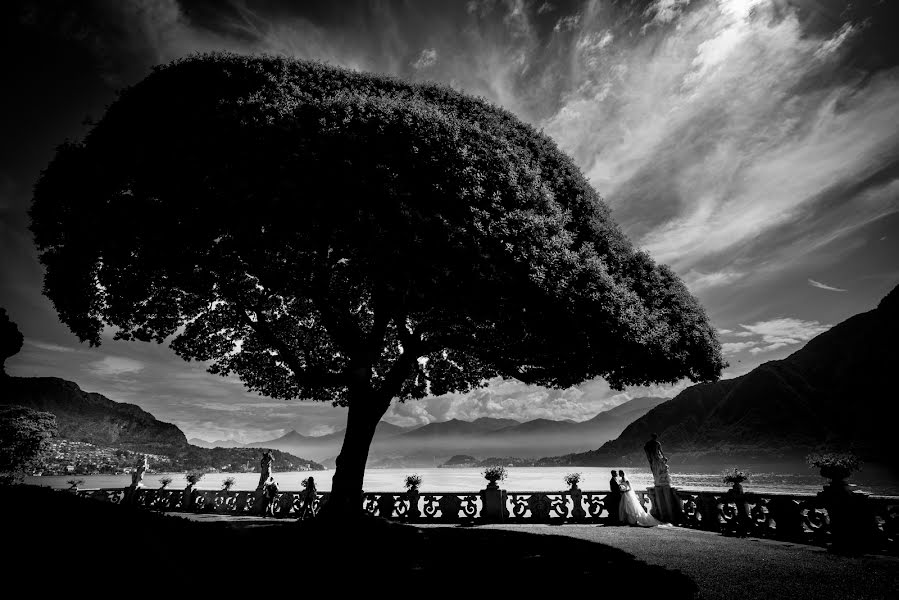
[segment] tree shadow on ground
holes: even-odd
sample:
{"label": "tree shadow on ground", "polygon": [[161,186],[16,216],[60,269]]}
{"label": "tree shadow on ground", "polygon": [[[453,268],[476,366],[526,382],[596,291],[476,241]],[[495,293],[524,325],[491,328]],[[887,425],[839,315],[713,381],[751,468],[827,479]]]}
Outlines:
{"label": "tree shadow on ground", "polygon": [[367,518],[351,525],[334,526],[321,523],[280,523],[276,526],[224,521],[199,523],[130,506],[111,505],[44,488],[16,486],[0,492],[0,507],[9,551],[3,565],[10,572],[48,584],[47,574],[109,585],[124,584],[148,592],[153,580],[163,590],[186,579],[197,592],[271,591],[363,588],[391,593],[413,592],[423,594],[454,591],[483,592],[535,591],[549,584],[559,592],[590,591],[604,595],[662,593],[668,598],[696,598],[697,586],[684,574],[645,563],[616,548],[561,536],[475,528],[419,528]]}

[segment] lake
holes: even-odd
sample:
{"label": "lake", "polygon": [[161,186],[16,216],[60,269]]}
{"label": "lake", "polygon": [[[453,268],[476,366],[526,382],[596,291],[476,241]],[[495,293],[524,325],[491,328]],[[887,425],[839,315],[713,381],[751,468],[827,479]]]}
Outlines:
{"label": "lake", "polygon": [[[405,476],[414,472],[424,479],[420,489],[424,494],[430,491],[472,492],[482,489],[486,483],[479,468],[420,468],[416,469],[368,469],[365,475],[364,490],[373,492],[402,491]],[[524,467],[510,468],[508,478],[500,485],[508,491],[561,491],[568,488],[563,481],[565,474],[579,471],[583,476],[580,488],[587,491],[607,491],[611,467]],[[800,473],[780,472],[773,470],[753,472],[750,482],[744,485],[745,490],[771,493],[816,494],[826,480],[811,471]],[[84,479],[83,488],[121,488],[130,485],[130,475],[106,475],[26,477],[26,483],[57,488],[67,488],[66,480]],[[728,486],[721,482],[722,472],[698,468],[671,473],[672,484],[678,488],[692,490],[725,490]],[[867,468],[850,479],[861,492],[884,495],[899,495],[899,483],[885,472]],[[302,490],[301,481],[310,475],[314,477],[318,491],[329,491],[334,470],[307,472],[275,472],[274,476],[281,490]],[[236,480],[233,490],[255,490],[259,477],[259,473],[211,473],[205,475],[198,487],[202,489],[218,489],[228,476]],[[167,475],[173,478],[170,488],[184,488],[187,484],[183,473],[157,473],[147,472],[143,480],[145,487],[159,487],[159,477]],[[640,490],[652,485],[652,476],[647,468],[627,469],[627,476],[634,488]]]}

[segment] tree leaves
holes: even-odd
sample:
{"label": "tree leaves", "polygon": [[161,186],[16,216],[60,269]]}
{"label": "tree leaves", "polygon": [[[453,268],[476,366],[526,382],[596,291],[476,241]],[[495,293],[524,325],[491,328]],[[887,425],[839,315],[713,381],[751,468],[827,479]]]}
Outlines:
{"label": "tree leaves", "polygon": [[31,224],[46,272],[45,289],[64,322],[82,339],[98,345],[103,324],[115,327],[123,339],[171,341],[173,349],[185,359],[211,361],[210,372],[239,376],[249,389],[277,398],[310,398],[346,404],[352,386],[367,388],[380,402],[467,390],[498,374],[542,385],[565,387],[602,375],[614,386],[681,379],[717,379],[723,364],[718,343],[701,307],[674,274],[631,246],[574,164],[546,137],[499,108],[441,86],[407,84],[399,80],[302,61],[218,53],[191,57],[156,69],[148,78],[123,93],[81,143],[64,145],[36,185]]}

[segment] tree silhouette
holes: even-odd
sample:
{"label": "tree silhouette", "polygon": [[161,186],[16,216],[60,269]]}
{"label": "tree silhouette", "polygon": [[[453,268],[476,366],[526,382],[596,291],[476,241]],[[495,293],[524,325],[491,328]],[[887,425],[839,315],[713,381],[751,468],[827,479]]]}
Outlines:
{"label": "tree silhouette", "polygon": [[5,363],[6,359],[14,355],[20,351],[22,347],[24,338],[15,323],[9,319],[6,309],[0,307],[0,377],[5,376]]}
{"label": "tree silhouette", "polygon": [[469,390],[496,375],[560,389],[600,376],[614,386],[718,378],[723,364],[718,343],[703,310],[672,271],[631,246],[576,166],[549,138],[491,104],[438,85],[423,85],[296,60],[217,53],[189,57],[155,69],[145,80],[123,91],[83,141],[64,143],[37,183],[31,212],[33,233],[46,271],[45,290],[63,322],[84,341],[99,345],[104,324],[116,327],[116,339],[170,342],[175,352],[186,360],[210,361],[212,374],[237,375],[249,389],[273,398],[321,400],[348,407],[347,428],[328,503],[330,513],[358,511],[364,468],[375,427],[394,398],[400,401]]}

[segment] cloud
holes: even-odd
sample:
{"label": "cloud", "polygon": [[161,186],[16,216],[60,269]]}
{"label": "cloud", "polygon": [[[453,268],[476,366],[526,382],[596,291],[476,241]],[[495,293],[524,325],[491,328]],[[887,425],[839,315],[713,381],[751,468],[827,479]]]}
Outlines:
{"label": "cloud", "polygon": [[609,26],[609,14],[601,13],[580,22],[581,39],[593,39],[607,29],[614,35],[599,61],[573,50],[571,89],[555,112],[543,121],[543,126],[578,162],[612,207],[615,217],[638,244],[682,275],[695,293],[785,269],[819,247],[899,208],[895,187],[887,177],[899,142],[899,72],[887,70],[866,79],[843,67],[842,58],[856,35],[851,25],[830,33],[809,33],[795,10],[780,10],[769,0],[705,2],[688,3],[661,0],[650,5],[646,17],[664,22],[642,36],[629,35],[625,25]]}
{"label": "cloud", "polygon": [[831,291],[840,292],[846,292],[847,290],[845,289],[834,287],[817,281],[812,279],[808,279],[808,283],[812,286],[818,288]]}
{"label": "cloud", "polygon": [[681,277],[684,282],[692,292],[697,293],[710,288],[725,286],[741,279],[745,275],[731,270],[726,270],[715,272],[705,273],[692,269]]}
{"label": "cloud", "polygon": [[107,356],[102,359],[89,364],[88,367],[95,375],[114,377],[121,375],[138,373],[144,369],[144,363],[133,359],[117,356]]}
{"label": "cloud", "polygon": [[559,19],[554,27],[554,31],[559,32],[564,32],[571,31],[577,28],[581,19],[581,14],[574,14]]}
{"label": "cloud", "polygon": [[436,64],[438,55],[436,49],[432,48],[428,48],[423,50],[416,61],[412,65],[417,71],[431,67]]}
{"label": "cloud", "polygon": [[794,318],[778,318],[769,320],[757,322],[751,325],[739,325],[749,333],[760,337],[765,346],[754,349],[754,353],[771,351],[789,345],[799,344],[809,340],[831,328],[831,324],[823,324],[817,321],[811,321]]}
{"label": "cloud", "polygon": [[722,352],[725,354],[735,354],[747,349],[751,348],[757,345],[759,343],[754,341],[747,342],[738,342],[722,343]]}
{"label": "cloud", "polygon": [[686,6],[689,5],[691,0],[656,0],[646,8],[644,15],[651,18],[650,24],[665,24],[675,20]]}
{"label": "cloud", "polygon": [[76,352],[78,349],[63,346],[56,344],[38,341],[36,340],[26,340],[25,344],[41,350],[45,350],[51,352],[69,353]]}
{"label": "cloud", "polygon": [[498,378],[489,382],[490,386],[462,394],[452,394],[413,402],[393,403],[384,418],[397,425],[410,426],[455,419],[472,420],[483,417],[509,418],[524,421],[540,418],[551,419],[567,419],[581,421],[636,397],[647,396],[672,397],[686,386],[686,381],[676,385],[658,385],[632,388],[625,392],[614,392],[601,378],[564,390],[558,390],[526,385],[514,380],[503,380]]}
{"label": "cloud", "polygon": [[719,330],[720,334],[740,338],[744,341],[722,343],[722,352],[727,355],[733,355],[748,351],[752,355],[757,355],[800,344],[809,340],[833,327],[816,321],[793,318],[776,318],[768,320],[759,321],[749,325],[740,325],[742,331]]}

